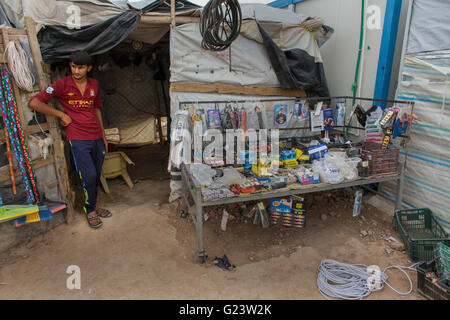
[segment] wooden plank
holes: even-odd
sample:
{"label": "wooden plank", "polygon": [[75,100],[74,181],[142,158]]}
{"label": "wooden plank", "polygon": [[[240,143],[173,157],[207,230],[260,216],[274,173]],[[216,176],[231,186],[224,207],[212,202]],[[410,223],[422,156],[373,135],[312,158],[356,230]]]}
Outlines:
{"label": "wooden plank", "polygon": [[[35,170],[44,167],[53,163],[55,158],[51,155],[46,158],[48,159],[39,159],[32,162],[33,168]],[[6,165],[2,167],[0,167],[0,182],[10,180],[9,167],[10,166]],[[19,176],[21,174],[19,169],[16,166],[14,169],[14,174],[15,176]]]}
{"label": "wooden plank", "polygon": [[[64,144],[62,140],[60,130],[56,119],[52,116],[46,116],[47,122],[49,127],[49,131],[54,140],[53,147],[53,151],[55,162],[56,175],[58,180],[59,191],[63,200],[66,201],[68,208],[67,223],[70,223],[73,219],[73,200],[68,196],[72,194],[70,186],[66,160],[64,153]],[[42,56],[36,34],[36,23],[29,17],[24,17],[28,38],[28,39],[37,73],[39,85],[41,90],[47,88],[50,83],[49,79],[45,75],[41,62],[43,61]]]}
{"label": "wooden plank", "polygon": [[[153,15],[145,14],[141,16],[141,20],[146,24],[158,25],[165,24],[172,24],[172,17],[170,16],[159,16]],[[179,25],[189,23],[193,23],[198,22],[200,21],[200,17],[190,16],[183,16],[175,15],[176,17],[176,24]]]}
{"label": "wooden plank", "polygon": [[9,35],[14,36],[27,36],[27,31],[23,29],[10,28],[8,27],[6,28],[2,28],[6,30]]}
{"label": "wooden plank", "polygon": [[173,26],[177,25],[176,24],[175,19],[175,11],[176,7],[175,9],[176,3],[175,5],[175,0],[171,0],[170,5],[171,24]]}
{"label": "wooden plank", "polygon": [[173,92],[185,92],[206,93],[229,94],[247,95],[266,96],[300,97],[306,97],[306,92],[301,90],[286,90],[279,88],[264,87],[244,86],[235,85],[219,84],[203,84],[195,83],[175,82],[170,84],[170,90]]}
{"label": "wooden plank", "polygon": [[42,127],[40,128],[37,124],[35,125],[30,125],[26,126],[24,130],[26,135],[28,135],[41,132],[41,128],[45,131],[49,129],[48,123],[43,123],[39,125]]}
{"label": "wooden plank", "polygon": [[158,109],[158,111],[156,117],[158,129],[160,144],[163,144],[163,138],[161,120],[161,109],[159,93],[157,86],[157,81],[159,80],[155,80],[154,74],[152,72],[151,84],[154,98],[154,102]]}

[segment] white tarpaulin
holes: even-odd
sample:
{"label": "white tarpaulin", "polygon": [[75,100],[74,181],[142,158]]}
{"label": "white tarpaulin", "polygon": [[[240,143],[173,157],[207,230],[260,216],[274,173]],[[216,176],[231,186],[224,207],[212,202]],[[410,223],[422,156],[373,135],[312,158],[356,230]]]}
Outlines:
{"label": "white tarpaulin", "polygon": [[[399,84],[397,94],[397,99],[415,102],[414,113],[424,121],[412,125],[411,131],[411,140],[409,144],[408,156],[405,175],[405,182],[403,200],[404,205],[411,207],[430,208],[444,227],[450,232],[450,130],[448,126],[450,122],[450,68],[439,67],[414,57],[406,56],[404,60],[402,78]],[[384,192],[391,196],[395,194],[396,186],[392,184],[386,184],[382,186]],[[406,150],[401,150],[400,154],[404,155]]]}
{"label": "white tarpaulin", "polygon": [[[207,51],[201,47],[202,38],[199,29],[199,23],[183,24],[172,29],[170,38],[171,68],[171,82],[221,83],[239,85],[250,85],[270,87],[281,87],[273,68],[265,47],[262,43],[261,35],[254,20],[243,21],[241,34],[233,43],[230,50],[218,52]],[[268,23],[260,22],[278,46],[284,50],[295,48],[303,49],[318,62],[322,62],[320,50],[312,34],[298,25],[288,25],[280,23]]]}
{"label": "white tarpaulin", "polygon": [[406,54],[410,55],[425,51],[446,50],[450,49],[450,22],[450,0],[414,0],[411,15],[411,21],[408,39]]}

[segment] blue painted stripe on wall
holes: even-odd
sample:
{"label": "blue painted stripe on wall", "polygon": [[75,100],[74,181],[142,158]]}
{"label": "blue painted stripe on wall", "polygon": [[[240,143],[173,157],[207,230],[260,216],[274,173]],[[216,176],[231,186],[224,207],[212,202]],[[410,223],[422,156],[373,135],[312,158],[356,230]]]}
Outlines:
{"label": "blue painted stripe on wall", "polygon": [[302,2],[307,0],[277,0],[266,4],[275,8],[284,8],[292,4],[296,4]]}
{"label": "blue painted stripe on wall", "polygon": [[[450,165],[442,163],[437,161],[426,159],[425,158],[410,154],[408,154],[408,158],[413,158],[421,160],[425,162],[431,163],[442,166],[449,168],[450,168]],[[400,152],[400,154],[404,155],[405,154],[404,152]]]}
{"label": "blue painted stripe on wall", "polygon": [[[374,94],[374,98],[379,99],[387,99],[389,90],[391,74],[398,30],[399,20],[402,4],[402,0],[390,0],[386,2],[386,8],[384,22],[378,65]],[[386,103],[381,103],[381,107],[385,107]]]}

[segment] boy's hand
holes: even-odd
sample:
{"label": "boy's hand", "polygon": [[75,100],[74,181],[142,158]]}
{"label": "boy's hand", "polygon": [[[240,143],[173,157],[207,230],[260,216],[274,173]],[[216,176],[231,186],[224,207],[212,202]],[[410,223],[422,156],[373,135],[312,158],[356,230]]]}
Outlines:
{"label": "boy's hand", "polygon": [[72,119],[67,114],[63,113],[62,113],[60,118],[61,120],[62,125],[65,127],[67,127],[72,121]]}
{"label": "boy's hand", "polygon": [[105,145],[105,154],[108,153],[108,143],[105,136],[103,136],[103,140]]}

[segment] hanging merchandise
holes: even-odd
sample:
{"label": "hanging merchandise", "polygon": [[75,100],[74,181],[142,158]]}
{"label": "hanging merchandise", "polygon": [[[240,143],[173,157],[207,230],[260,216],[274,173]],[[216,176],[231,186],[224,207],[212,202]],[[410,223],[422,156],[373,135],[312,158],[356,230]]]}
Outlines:
{"label": "hanging merchandise", "polygon": [[301,115],[302,119],[307,120],[308,120],[308,107],[307,107],[305,102],[302,102],[301,105]]}
{"label": "hanging merchandise", "polygon": [[329,108],[328,109],[324,109],[323,112],[324,129],[328,131],[332,129],[333,129],[334,121],[333,109]]}
{"label": "hanging merchandise", "polygon": [[397,116],[398,112],[392,108],[387,110],[387,112],[384,116],[380,122],[380,125],[383,130],[382,145],[381,149],[387,149],[391,141],[393,134]]}
{"label": "hanging merchandise", "polygon": [[25,51],[22,47],[19,41],[10,41],[5,47],[5,54],[8,61],[8,65],[18,87],[29,92],[33,92],[33,87],[35,80],[28,63],[28,59],[27,55]]}
{"label": "hanging merchandise", "polygon": [[[6,150],[8,161],[9,166],[10,176],[12,187],[13,193],[14,195],[17,193],[16,190],[16,186],[14,173],[12,159],[11,148],[9,139],[6,137],[8,137],[8,133],[5,121],[4,122],[4,117],[2,117],[3,121],[4,131],[5,140]],[[1,96],[1,92],[0,94]]]}
{"label": "hanging merchandise", "polygon": [[293,105],[293,117],[297,118],[297,119],[301,117],[301,102],[295,102]]}
{"label": "hanging merchandise", "polygon": [[201,12],[200,23],[200,32],[202,36],[202,42],[201,44],[204,49],[214,51],[222,51],[228,48],[231,44],[238,36],[240,31],[241,25],[242,13],[238,0],[209,0],[203,8]]}
{"label": "hanging merchandise", "polygon": [[287,118],[288,113],[287,106],[286,104],[278,104],[280,105],[275,105],[274,112],[274,126],[278,128],[286,128],[288,123]]}
{"label": "hanging merchandise", "polygon": [[224,129],[238,129],[239,127],[239,116],[237,111],[230,106],[232,105],[228,105],[223,112],[223,122],[222,124]]}
{"label": "hanging merchandise", "polygon": [[219,110],[215,109],[213,110],[208,110],[207,113],[208,125],[208,129],[220,129],[221,127],[221,122]]}
{"label": "hanging merchandise", "polygon": [[184,155],[184,150],[185,144],[183,140],[186,135],[186,130],[188,130],[188,119],[189,111],[185,109],[186,110],[179,110],[175,112],[173,122],[176,126],[172,127],[171,139],[172,147],[171,145],[170,157],[171,161],[169,163],[168,170],[171,170],[173,164],[176,168],[180,168]]}
{"label": "hanging merchandise", "polygon": [[9,115],[9,124],[11,125],[9,134],[14,134],[17,140],[17,151],[22,155],[24,168],[28,174],[28,178],[33,192],[33,201],[39,202],[39,196],[38,194],[35,176],[32,166],[32,163],[27,144],[24,137],[20,119],[17,108],[17,104],[12,88],[12,87],[7,70],[2,70],[1,75],[1,79],[3,91],[4,98],[6,103],[5,108],[6,114]]}
{"label": "hanging merchandise", "polygon": [[339,126],[344,126],[345,124],[345,102],[341,102],[337,103],[337,118],[336,125]]}
{"label": "hanging merchandise", "polygon": [[6,71],[2,69],[1,84],[0,101],[2,112],[3,119],[7,130],[7,134],[6,138],[9,138],[10,144],[13,151],[16,157],[18,163],[19,171],[21,172],[27,197],[28,204],[33,204],[36,200],[34,196],[30,181],[25,168],[25,162],[19,140],[17,132],[17,128],[16,124],[14,120],[14,116],[11,115],[10,108],[12,98],[11,97],[11,93],[8,88],[5,84],[4,78],[7,77]]}
{"label": "hanging merchandise", "polygon": [[259,106],[255,106],[255,108],[254,109],[257,115],[258,119],[259,129],[266,129],[267,127],[264,117],[264,115]]}

